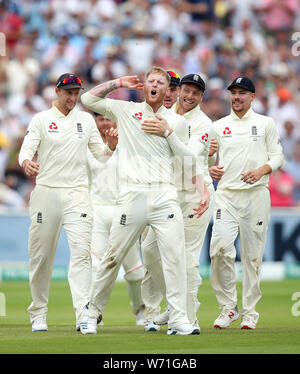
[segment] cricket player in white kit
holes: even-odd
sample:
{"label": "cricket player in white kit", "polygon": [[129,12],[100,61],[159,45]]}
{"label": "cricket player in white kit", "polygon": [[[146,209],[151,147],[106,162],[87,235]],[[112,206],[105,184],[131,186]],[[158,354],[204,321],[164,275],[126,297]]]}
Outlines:
{"label": "cricket player in white kit", "polygon": [[[88,156],[88,162],[90,178],[90,190],[93,209],[93,223],[91,247],[91,253],[93,274],[95,274],[107,247],[111,227],[114,216],[119,193],[118,172],[117,168],[118,164],[117,149],[111,158],[105,163],[99,163],[89,151]],[[141,295],[141,283],[144,276],[144,267],[141,260],[139,239],[125,257],[122,264],[125,273],[124,276],[127,286],[128,293],[130,298],[137,325],[143,325],[144,321],[144,306]],[[107,143],[106,131],[116,127],[115,123],[104,117],[100,114],[94,113],[95,120],[100,134],[104,143]]]}
{"label": "cricket player in white kit", "polygon": [[260,314],[254,309],[261,296],[259,279],[270,213],[270,196],[268,188],[268,174],[283,166],[284,158],[277,128],[272,118],[255,113],[251,107],[251,103],[255,96],[255,88],[253,83],[248,77],[237,77],[229,87],[232,110],[229,115],[213,123],[213,131],[218,143],[219,155],[219,166],[211,167],[211,176],[219,182],[217,187],[213,229],[210,247],[211,265],[211,283],[217,299],[221,313],[214,323],[214,327],[225,328],[238,318],[235,266],[236,249],[233,243],[240,233],[241,255],[241,262],[243,267],[241,325],[241,329],[255,329]]}
{"label": "cricket player in white kit", "polygon": [[[153,318],[160,314],[160,305],[163,299],[163,295],[161,289],[160,276],[158,280],[151,276],[151,265],[161,260],[154,251],[152,257],[150,253],[143,255],[143,263],[145,268],[145,272],[141,287],[142,298],[144,302],[145,308],[144,313],[145,323],[144,325],[145,331],[157,331],[160,329],[159,325],[153,325]],[[170,77],[170,82],[164,98],[163,104],[166,108],[170,109],[177,100],[179,92],[180,76],[176,71],[166,70]],[[141,242],[143,242],[146,237],[149,230],[149,225],[144,231],[141,237]],[[161,266],[159,266],[158,271],[161,277]]]}
{"label": "cricket player in white kit", "polygon": [[[88,148],[99,161],[105,161],[112,153],[117,143],[116,138],[109,137],[108,145],[104,145],[91,114],[81,111],[75,108],[82,85],[81,79],[72,74],[63,74],[58,80],[55,88],[58,99],[53,104],[52,108],[34,115],[30,123],[19,154],[19,163],[24,169],[27,176],[36,176],[36,185],[30,196],[30,217],[31,221],[28,246],[29,256],[29,278],[32,297],[32,302],[28,309],[32,326],[32,331],[48,331],[46,319],[49,290],[53,264],[58,240],[62,226],[65,229],[70,249],[70,260],[68,278],[70,286],[76,318],[76,325],[80,324],[86,305],[89,301],[91,282],[91,266],[90,247],[92,223],[92,214],[88,189],[87,162],[87,152]],[[32,161],[37,151],[37,162]]]}
{"label": "cricket player in white kit", "polygon": [[[186,303],[187,286],[184,250],[184,242],[183,219],[174,183],[173,154],[180,154],[194,158],[193,153],[179,141],[173,129],[177,128],[177,134],[182,134],[181,138],[187,142],[188,136],[188,127],[185,119],[171,111],[167,110],[162,104],[170,79],[167,73],[161,68],[154,68],[146,74],[145,86],[136,76],[128,76],[101,84],[82,96],[82,103],[92,110],[101,113],[106,117],[117,123],[119,135],[118,149],[120,153],[120,168],[123,172],[121,179],[121,188],[116,215],[112,225],[107,251],[101,263],[93,285],[92,296],[90,304],[90,317],[87,321],[87,329],[82,329],[82,333],[96,333],[96,319],[102,314],[107,303],[121,264],[130,247],[134,244],[149,223],[154,230],[158,240],[166,284],[166,292],[168,303],[170,307],[170,314],[168,334],[172,335],[177,334],[185,335],[194,333],[194,328],[188,321]],[[141,103],[127,102],[105,98],[107,94],[120,87],[131,89],[144,89],[146,101]],[[158,137],[144,132],[141,128],[141,122],[146,118],[156,118],[165,119],[172,125],[172,130],[163,137]]]}
{"label": "cricket player in white kit", "polygon": [[[188,317],[190,322],[200,332],[196,314],[200,304],[198,300],[198,289],[202,282],[199,272],[199,263],[200,253],[204,242],[207,229],[212,215],[214,203],[214,189],[208,167],[212,126],[212,122],[201,110],[199,106],[205,90],[205,83],[198,74],[188,74],[182,78],[180,82],[179,101],[172,106],[172,110],[176,113],[181,115],[188,120],[190,138],[188,144],[195,154],[200,165],[202,166],[204,181],[210,196],[210,206],[199,219],[195,213],[193,208],[199,204],[202,197],[199,193],[186,172],[189,168],[185,168],[185,173],[182,177],[182,170],[177,176],[178,186],[178,192],[184,219],[185,243],[187,267],[187,284],[188,288],[187,297]],[[162,275],[161,264],[154,231],[150,229],[145,240],[142,244],[142,250],[144,262],[154,281],[159,285],[163,294],[165,289]],[[153,324],[149,323],[145,327],[146,331],[157,331],[160,326],[157,325],[166,323],[168,319],[163,316],[169,317],[167,312],[153,320]],[[156,134],[162,134],[166,129],[163,127],[157,127],[157,131],[153,129],[154,123],[149,124],[145,123],[142,128],[148,132]],[[179,183],[184,176],[184,184]],[[146,294],[146,290],[143,288],[141,293]],[[153,290],[148,290],[151,296]],[[145,303],[147,313],[147,303]]]}

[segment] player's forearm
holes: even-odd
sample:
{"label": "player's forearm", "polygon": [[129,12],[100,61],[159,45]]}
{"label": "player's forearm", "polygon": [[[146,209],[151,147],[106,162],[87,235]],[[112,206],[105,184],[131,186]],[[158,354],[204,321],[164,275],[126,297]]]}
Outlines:
{"label": "player's forearm", "polygon": [[283,154],[284,153],[278,153],[280,154],[273,155],[269,160],[266,165],[270,167],[271,171],[268,173],[270,173],[284,166],[285,162],[285,158]]}
{"label": "player's forearm", "polygon": [[217,156],[215,153],[213,156],[209,156],[208,159],[208,167],[211,167],[215,165],[216,164]]}
{"label": "player's forearm", "polygon": [[192,149],[191,149],[181,141],[179,139],[176,135],[174,131],[172,131],[170,135],[166,138],[171,149],[174,154],[175,155],[183,158],[184,157],[191,157],[192,163],[194,166],[196,163],[196,157]]}
{"label": "player's forearm", "polygon": [[268,174],[272,173],[272,169],[270,165],[266,164],[256,170],[258,171],[258,172],[261,177],[262,177]]}
{"label": "player's forearm", "polygon": [[121,87],[122,87],[121,78],[106,82],[105,82],[93,88],[87,92],[81,95],[81,101],[84,106],[90,110],[97,113],[104,114],[106,110],[106,106],[105,101],[106,96],[113,91]]}
{"label": "player's forearm", "polygon": [[105,98],[108,94],[117,89],[122,87],[122,82],[121,78],[120,78],[113,80],[102,83],[96,86],[89,91],[87,91],[91,94],[100,98]]}
{"label": "player's forearm", "polygon": [[20,166],[23,167],[23,165],[24,161],[28,160],[30,161],[32,160],[35,153],[35,151],[30,149],[23,149],[26,147],[22,146],[20,152],[19,151],[18,161]]}

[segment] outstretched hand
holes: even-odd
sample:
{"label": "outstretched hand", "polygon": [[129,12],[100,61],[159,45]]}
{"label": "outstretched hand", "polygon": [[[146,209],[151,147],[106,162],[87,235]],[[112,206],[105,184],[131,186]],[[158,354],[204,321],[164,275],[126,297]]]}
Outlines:
{"label": "outstretched hand", "polygon": [[196,218],[200,218],[203,213],[207,210],[209,206],[210,200],[209,196],[207,197],[203,197],[199,204],[198,208],[194,208],[195,214],[198,217]]}
{"label": "outstretched hand", "polygon": [[125,88],[137,90],[142,90],[144,87],[144,83],[140,82],[140,79],[136,75],[134,76],[124,76],[120,78],[119,77],[120,83],[120,87]]}

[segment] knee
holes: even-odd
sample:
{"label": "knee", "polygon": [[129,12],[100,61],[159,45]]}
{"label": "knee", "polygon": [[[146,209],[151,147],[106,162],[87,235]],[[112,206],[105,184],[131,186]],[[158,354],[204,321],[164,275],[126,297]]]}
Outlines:
{"label": "knee", "polygon": [[234,244],[234,241],[230,240],[226,240],[226,238],[222,238],[222,240],[215,240],[211,242],[210,251],[210,257],[212,261],[218,258],[225,257],[230,258],[232,259],[236,257],[236,252]]}

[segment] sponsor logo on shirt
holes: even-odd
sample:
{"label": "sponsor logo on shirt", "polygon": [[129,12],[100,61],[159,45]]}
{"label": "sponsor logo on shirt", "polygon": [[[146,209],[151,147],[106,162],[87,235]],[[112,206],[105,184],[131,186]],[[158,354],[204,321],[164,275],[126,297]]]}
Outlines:
{"label": "sponsor logo on shirt", "polygon": [[223,136],[221,137],[232,137],[231,131],[229,127],[225,127],[224,131],[223,132]]}
{"label": "sponsor logo on shirt", "polygon": [[48,132],[54,133],[58,133],[58,127],[56,123],[54,122],[52,122],[49,126]]}
{"label": "sponsor logo on shirt", "polygon": [[206,142],[207,144],[208,138],[208,134],[206,133],[200,137],[199,141],[205,144]]}
{"label": "sponsor logo on shirt", "polygon": [[142,112],[138,112],[133,115],[132,116],[133,118],[138,120],[142,120],[143,114]]}

